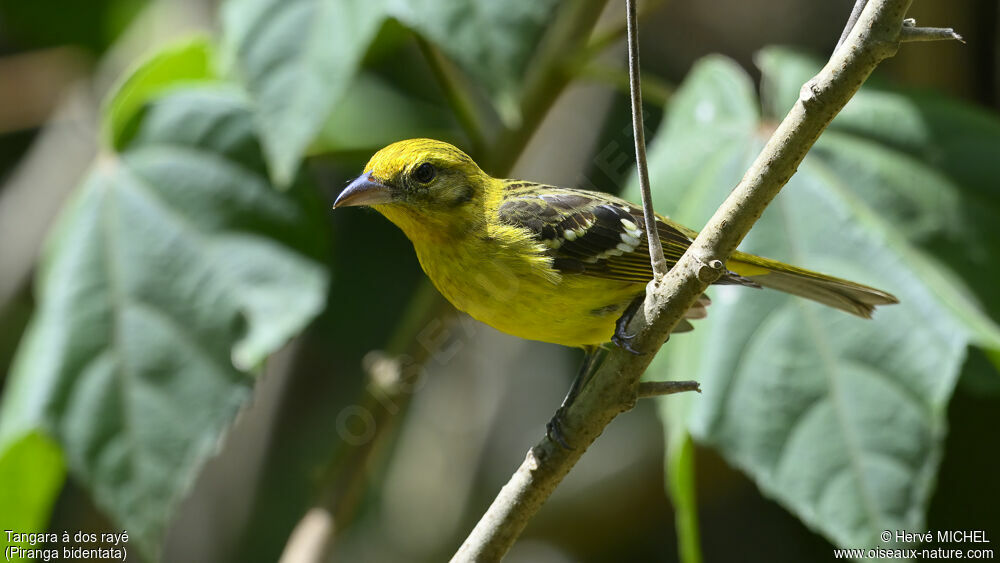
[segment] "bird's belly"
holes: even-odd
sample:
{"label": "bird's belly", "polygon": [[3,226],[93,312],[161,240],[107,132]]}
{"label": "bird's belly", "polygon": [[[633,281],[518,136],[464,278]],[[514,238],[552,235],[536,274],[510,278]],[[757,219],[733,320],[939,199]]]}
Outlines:
{"label": "bird's belly", "polygon": [[[455,307],[476,319],[501,331],[523,338],[576,347],[601,344],[609,341],[614,332],[615,322],[634,297],[644,292],[644,285],[575,274],[555,276],[535,264],[518,258],[461,256],[452,255],[429,260],[421,255],[421,264],[437,288]],[[448,267],[432,266],[449,263]]]}

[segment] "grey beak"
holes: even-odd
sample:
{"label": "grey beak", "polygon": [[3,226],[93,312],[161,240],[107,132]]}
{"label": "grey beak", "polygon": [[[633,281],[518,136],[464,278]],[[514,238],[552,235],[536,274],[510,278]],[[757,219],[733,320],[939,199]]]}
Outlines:
{"label": "grey beak", "polygon": [[350,183],[340,194],[334,203],[333,208],[353,206],[374,205],[392,202],[392,194],[390,188],[374,180],[370,171],[366,172]]}

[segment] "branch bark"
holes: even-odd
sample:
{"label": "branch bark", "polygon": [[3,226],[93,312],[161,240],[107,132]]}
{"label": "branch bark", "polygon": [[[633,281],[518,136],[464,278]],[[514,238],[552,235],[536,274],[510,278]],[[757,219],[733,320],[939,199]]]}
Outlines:
{"label": "branch bark", "polygon": [[[633,345],[639,350],[657,350],[690,306],[724,272],[723,264],[794,172],[818,137],[880,62],[894,55],[904,36],[904,17],[912,0],[858,0],[862,7],[844,42],[820,73],[803,86],[798,100],[745,175],[677,264],[660,280],[649,282],[645,302],[627,327],[634,336]],[[528,451],[526,459],[501,491],[451,561],[495,561],[501,559],[542,504],[612,419],[633,407],[639,394],[639,379],[655,353],[636,355],[614,349],[563,416],[563,434],[575,448],[567,451],[546,437]]]}

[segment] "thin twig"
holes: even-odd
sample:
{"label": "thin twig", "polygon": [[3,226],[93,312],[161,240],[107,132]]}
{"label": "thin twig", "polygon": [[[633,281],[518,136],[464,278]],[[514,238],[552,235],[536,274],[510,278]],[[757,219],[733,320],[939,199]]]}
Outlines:
{"label": "thin twig", "polygon": [[[615,44],[627,35],[627,20],[619,20],[618,22],[604,30],[596,30],[582,51],[581,56],[586,59],[591,59],[609,47]],[[640,21],[660,7],[666,0],[647,0],[641,4],[637,9],[637,21]]]}
{"label": "thin twig", "polygon": [[[624,93],[630,93],[630,80],[627,70],[616,66],[591,61],[576,68],[574,73],[577,79],[610,85]],[[654,75],[647,75],[642,78],[641,87],[642,97],[646,103],[659,107],[665,107],[674,92],[675,88],[672,84]]]}
{"label": "thin twig", "polygon": [[679,393],[692,391],[701,393],[700,382],[687,380],[689,381],[654,381],[640,382],[638,389],[638,398],[648,398]]}
{"label": "thin twig", "polygon": [[948,40],[956,40],[965,44],[963,37],[955,32],[953,28],[942,28],[905,26],[901,29],[899,40],[903,42],[931,41]]}
{"label": "thin twig", "polygon": [[865,7],[867,4],[868,0],[857,0],[853,8],[848,20],[836,45],[834,51],[835,54],[847,39],[853,29]]}
{"label": "thin twig", "polygon": [[636,16],[636,0],[626,0],[629,71],[633,127],[634,133],[637,167],[651,264],[655,280],[661,279],[668,270],[659,238],[648,175],[642,114],[641,77],[640,79],[638,36]]}

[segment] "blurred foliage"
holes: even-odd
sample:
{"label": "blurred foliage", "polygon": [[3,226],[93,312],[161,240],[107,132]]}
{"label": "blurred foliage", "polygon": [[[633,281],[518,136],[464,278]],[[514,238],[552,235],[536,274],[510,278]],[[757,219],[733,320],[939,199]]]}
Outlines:
{"label": "blurred foliage", "polygon": [[249,393],[246,371],[257,365],[318,312],[325,292],[325,273],[307,257],[317,251],[315,208],[274,192],[259,175],[261,161],[244,163],[238,160],[255,149],[241,97],[225,89],[188,90],[153,103],[135,137],[122,153],[99,165],[57,227],[39,279],[41,304],[13,369],[3,411],[5,428],[41,426],[61,440],[71,469],[90,487],[99,503],[127,526],[149,555],[155,553],[172,502],[187,484]]}
{"label": "blurred foliage", "polygon": [[[489,408],[457,386],[461,368],[503,379],[499,364],[560,386],[566,355],[550,360],[545,347],[529,345],[522,357],[465,325],[447,326],[403,236],[372,212],[325,215],[326,204],[376,149],[400,137],[429,136],[457,142],[482,160],[506,163],[525,148],[540,119],[575,75],[620,89],[620,74],[580,58],[606,56],[567,39],[587,37],[603,1],[455,0],[225,0],[220,8],[220,34],[164,45],[124,75],[101,108],[103,152],[53,228],[35,282],[38,304],[5,387],[0,414],[0,474],[24,486],[0,498],[0,522],[27,531],[44,531],[65,471],[149,559],[277,560],[304,511],[313,504],[338,506],[340,555],[408,553],[412,559],[440,560],[496,490],[480,472],[490,442],[511,440],[514,457],[489,470],[502,475],[531,442],[502,432],[519,424],[538,434],[523,395],[506,405],[499,387],[485,387]],[[703,448],[712,448],[809,527],[841,546],[878,545],[878,530],[950,526],[954,507],[933,494],[939,465],[947,475],[969,475],[978,451],[961,440],[996,419],[999,295],[993,290],[996,265],[1000,124],[994,114],[949,97],[880,85],[863,89],[831,126],[743,248],[887,289],[903,300],[867,322],[774,293],[718,287],[709,318],[665,346],[650,375],[701,380],[706,393],[660,401],[667,439],[666,473],[684,562],[721,553],[720,541],[699,541],[698,508],[727,513],[694,484],[718,465]],[[750,77],[729,59],[713,56],[698,63],[669,103],[650,150],[657,208],[692,226],[701,225],[739,178],[818,63],[791,50],[770,48],[759,52],[760,98]],[[185,527],[178,515],[213,453],[232,446],[231,424],[248,406],[255,375],[270,369],[287,378],[274,400],[277,422],[250,441],[264,443],[255,467],[229,467],[251,483],[244,513],[213,552],[169,539],[168,530]],[[411,428],[399,456],[425,448],[415,465],[388,466],[396,450],[396,425],[380,423],[378,449],[346,439],[345,408],[374,402],[400,420],[408,398],[381,392],[360,368],[367,351],[424,349],[430,370],[442,369],[442,349],[461,359],[428,402],[449,429],[438,442]],[[35,48],[72,42],[100,54],[144,2],[121,1],[0,3],[1,33]],[[662,483],[643,474],[621,481],[656,516],[641,539],[635,527],[645,514],[609,526],[606,515],[580,500],[548,540],[585,529],[581,559],[666,557],[670,520],[651,506]],[[607,109],[584,108],[572,116],[602,131],[581,183],[615,190],[631,174],[627,104],[620,94]],[[414,487],[445,476],[469,497],[438,500],[448,513],[418,506],[395,512],[389,504],[404,478]],[[542,521],[512,554],[512,560],[556,560],[531,535],[554,527]],[[430,515],[412,530],[436,529],[436,537],[410,538],[391,514],[421,514]],[[611,428],[606,436],[639,460],[638,441]],[[959,401],[975,405],[965,417],[946,411],[961,375]],[[571,495],[606,506],[583,493],[609,474],[599,472]],[[614,22],[600,29],[612,47],[622,30]],[[827,545],[804,530],[792,544]],[[540,150],[557,152],[568,139],[558,137]],[[733,537],[703,524],[705,538]],[[655,27],[644,28],[644,44],[657,41]],[[374,548],[373,536],[400,545]],[[528,398],[544,386],[528,380]],[[661,108],[650,108],[650,133]],[[495,349],[474,348],[482,337]],[[275,353],[299,334],[291,350]],[[622,466],[628,455],[607,457]]]}
{"label": "blurred foliage", "polygon": [[162,50],[150,59],[142,62],[138,67],[128,74],[112,95],[108,97],[103,113],[102,134],[105,145],[112,150],[122,150],[129,142],[141,120],[139,114],[150,100],[168,90],[189,88],[200,82],[210,83],[218,80],[215,65],[213,48],[208,38],[199,38]]}
{"label": "blurred foliage", "polygon": [[[839,545],[877,545],[884,529],[922,529],[945,436],[946,407],[971,344],[1000,351],[1000,331],[967,296],[969,290],[939,268],[915,243],[968,222],[959,214],[960,189],[947,173],[917,162],[903,161],[889,147],[869,141],[883,125],[876,119],[859,120],[856,116],[878,112],[869,106],[880,94],[864,90],[849,103],[752,231],[742,248],[890,290],[905,305],[878,310],[874,323],[847,317],[832,310],[783,295],[718,288],[711,316],[675,350],[668,344],[662,357],[682,365],[666,373],[692,373],[706,388],[690,415],[693,433],[753,476],[764,490]],[[669,202],[678,221],[703,224],[760,151],[769,129],[795,102],[800,85],[817,73],[821,65],[782,49],[761,52],[764,92],[773,97],[762,116],[748,76],[727,60],[709,59],[695,67],[671,104],[670,114],[650,155],[651,178],[660,201]],[[983,152],[952,151],[952,165],[962,169],[961,158],[981,164],[984,153],[1000,151],[1000,135],[979,135]],[[922,139],[905,138],[915,152],[947,152],[954,136],[925,135]],[[970,255],[990,246],[990,238],[972,236],[956,243]],[[910,123],[956,122],[947,111],[927,115],[912,113]],[[994,117],[981,113],[974,131],[999,127]],[[906,107],[909,97],[896,92],[894,108]],[[977,178],[967,191],[983,192],[985,178]]]}
{"label": "blurred foliage", "polygon": [[[327,274],[313,260],[322,249],[316,205],[300,190],[285,195],[271,190],[243,96],[229,86],[204,86],[157,96],[163,67],[187,71],[189,65],[166,63],[171,58],[206,58],[197,48],[171,49],[139,68],[107,106],[114,116],[140,105],[146,106],[139,125],[118,154],[104,155],[56,226],[38,278],[40,305],[15,363],[3,402],[3,435],[42,427],[62,442],[70,469],[91,489],[98,503],[126,526],[148,556],[154,555],[174,504],[249,394],[248,374],[322,308]],[[190,72],[178,72],[177,79],[188,81]],[[144,93],[145,105],[135,102]]]}
{"label": "blurred foliage", "polygon": [[148,4],[148,0],[89,0],[82,2],[75,0],[42,0],[36,1],[2,0],[0,4],[0,28],[4,36],[22,45],[40,48],[70,44],[78,45],[96,55],[102,53],[121,33],[136,15]]}
{"label": "blurred foliage", "polygon": [[[329,116],[348,90],[364,56],[380,27],[392,16],[439,45],[494,92],[508,115],[514,111],[513,99],[532,50],[552,10],[553,1],[535,2],[415,2],[332,0],[229,0],[223,5],[224,40],[234,73],[243,81],[254,100],[266,150],[277,183],[286,183],[323,122],[316,116]],[[330,49],[321,38],[336,37],[338,48]]]}

